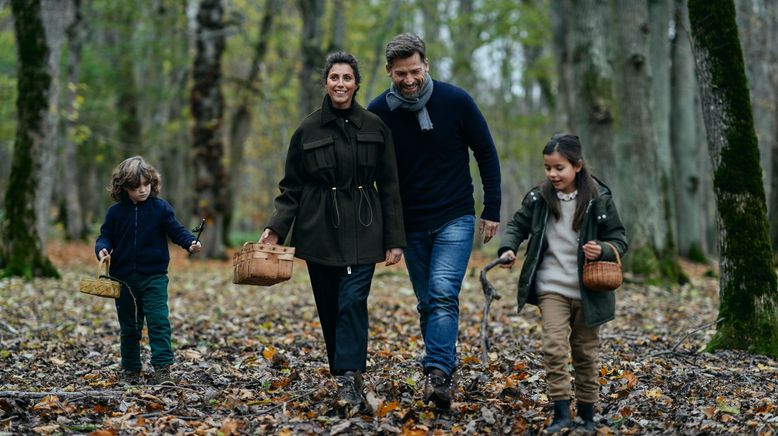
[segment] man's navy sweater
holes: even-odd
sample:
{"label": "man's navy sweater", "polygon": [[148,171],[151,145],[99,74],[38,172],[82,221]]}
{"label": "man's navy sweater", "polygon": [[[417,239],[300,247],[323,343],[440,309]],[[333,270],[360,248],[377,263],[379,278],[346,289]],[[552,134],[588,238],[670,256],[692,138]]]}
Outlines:
{"label": "man's navy sweater", "polygon": [[472,98],[462,89],[443,82],[433,81],[434,88],[426,107],[433,125],[433,130],[422,132],[415,113],[399,108],[391,112],[386,101],[387,90],[369,104],[368,109],[378,115],[389,127],[393,136],[397,159],[405,226],[408,232],[429,230],[461,216],[475,214],[472,179],[470,175],[468,148],[472,150],[478,165],[484,191],[484,207],[481,218],[492,221],[499,221],[501,196],[499,158],[485,119]]}
{"label": "man's navy sweater", "polygon": [[125,278],[133,272],[149,275],[166,273],[169,263],[168,236],[176,244],[188,251],[191,244],[196,238],[176,219],[171,205],[164,200],[157,197],[150,197],[145,201],[135,204],[125,195],[122,201],[111,206],[108,210],[95,245],[95,252],[98,257],[100,250],[104,248],[111,252],[110,275],[119,278]]}

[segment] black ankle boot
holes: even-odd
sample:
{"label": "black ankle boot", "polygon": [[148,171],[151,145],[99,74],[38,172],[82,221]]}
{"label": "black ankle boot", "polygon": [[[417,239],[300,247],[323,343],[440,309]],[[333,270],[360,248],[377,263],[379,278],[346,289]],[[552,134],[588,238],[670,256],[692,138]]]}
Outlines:
{"label": "black ankle boot", "polygon": [[596,431],[596,425],[594,421],[594,404],[590,403],[581,403],[579,402],[577,406],[577,412],[578,416],[582,419],[583,423],[577,425],[576,429],[587,433],[588,434],[594,434]]}
{"label": "black ankle boot", "polygon": [[550,426],[546,430],[547,434],[555,434],[560,432],[566,428],[571,428],[572,424],[570,416],[570,400],[554,400],[554,417]]}

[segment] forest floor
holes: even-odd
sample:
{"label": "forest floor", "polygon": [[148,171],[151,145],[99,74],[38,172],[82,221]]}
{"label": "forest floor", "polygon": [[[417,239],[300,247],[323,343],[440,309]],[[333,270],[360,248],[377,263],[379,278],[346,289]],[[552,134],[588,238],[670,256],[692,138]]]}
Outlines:
{"label": "forest floor", "polygon": [[[539,434],[548,425],[551,408],[544,379],[537,308],[530,306],[518,315],[515,309],[515,289],[519,268],[491,270],[489,278],[503,298],[492,303],[488,333],[491,345],[488,362],[481,362],[480,329],[484,300],[477,274],[488,259],[475,254],[461,294],[459,350],[460,362],[452,412],[442,413],[421,402],[420,360],[422,353],[414,297],[404,267],[377,268],[369,303],[370,317],[369,359],[366,380],[368,410],[345,416],[332,408],[331,397],[335,386],[328,373],[324,346],[304,264],[296,263],[293,280],[267,288],[231,284],[231,263],[191,260],[175,248],[170,270],[169,302],[176,362],[172,371],[179,385],[120,387],[116,380],[119,358],[118,324],[112,300],[78,293],[78,280],[94,275],[95,262],[90,245],[52,243],[49,252],[63,278],[33,280],[5,279],[0,281],[0,435],[7,434],[251,434]],[[601,400],[595,411],[600,434],[778,434],[778,360],[732,351],[709,353],[700,351],[713,334],[718,307],[718,282],[706,266],[684,264],[692,282],[670,288],[628,283],[617,294],[617,318],[601,330]]]}

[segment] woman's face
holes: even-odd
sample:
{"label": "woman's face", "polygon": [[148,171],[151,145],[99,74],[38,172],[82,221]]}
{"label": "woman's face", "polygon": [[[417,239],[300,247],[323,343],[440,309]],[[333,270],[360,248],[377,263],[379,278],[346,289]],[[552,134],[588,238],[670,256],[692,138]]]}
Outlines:
{"label": "woman's face", "polygon": [[326,89],[333,106],[338,109],[347,109],[351,106],[354,94],[358,87],[352,67],[350,65],[342,63],[335,63],[330,69],[327,76]]}

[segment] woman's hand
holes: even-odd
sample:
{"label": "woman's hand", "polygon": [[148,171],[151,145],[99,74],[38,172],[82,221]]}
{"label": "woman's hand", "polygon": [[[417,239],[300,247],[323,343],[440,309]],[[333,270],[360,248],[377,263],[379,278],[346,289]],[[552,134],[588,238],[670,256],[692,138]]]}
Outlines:
{"label": "woman's hand", "polygon": [[276,232],[269,228],[266,228],[261,236],[259,240],[260,243],[277,245],[279,240],[279,236]]}
{"label": "woman's hand", "polygon": [[401,260],[404,251],[400,248],[392,248],[386,250],[385,266],[390,266],[397,263]]}
{"label": "woman's hand", "polygon": [[586,259],[589,260],[596,260],[601,256],[602,252],[602,248],[596,241],[592,240],[582,246],[583,251]]}
{"label": "woman's hand", "polygon": [[501,269],[502,268],[512,268],[515,262],[516,258],[516,256],[513,250],[506,250],[500,257],[500,259],[508,259],[511,261],[508,263],[504,264],[500,264]]}
{"label": "woman's hand", "polygon": [[98,256],[100,261],[107,257],[110,258],[110,255],[113,250],[112,249],[110,253],[107,249],[104,248],[99,251]]}

